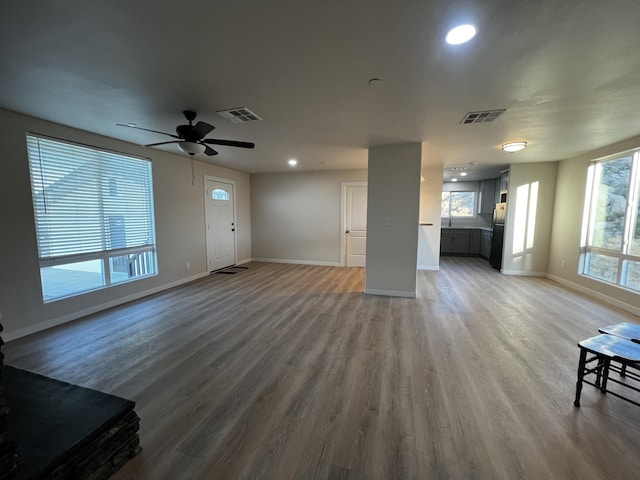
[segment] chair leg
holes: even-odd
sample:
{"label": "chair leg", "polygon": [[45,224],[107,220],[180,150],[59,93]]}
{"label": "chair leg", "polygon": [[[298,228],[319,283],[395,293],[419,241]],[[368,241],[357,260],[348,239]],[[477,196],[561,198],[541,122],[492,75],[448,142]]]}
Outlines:
{"label": "chair leg", "polygon": [[577,373],[576,392],[574,403],[574,406],[580,407],[580,399],[583,382],[585,367],[587,351],[581,347],[580,353],[578,369]]}
{"label": "chair leg", "polygon": [[606,389],[609,375],[610,359],[608,358],[604,358],[603,361],[603,373],[602,384],[600,389],[602,393],[606,395],[607,391]]}
{"label": "chair leg", "polygon": [[596,376],[595,385],[597,388],[601,388],[601,384],[603,369],[604,362],[602,358],[598,355],[596,353]]}

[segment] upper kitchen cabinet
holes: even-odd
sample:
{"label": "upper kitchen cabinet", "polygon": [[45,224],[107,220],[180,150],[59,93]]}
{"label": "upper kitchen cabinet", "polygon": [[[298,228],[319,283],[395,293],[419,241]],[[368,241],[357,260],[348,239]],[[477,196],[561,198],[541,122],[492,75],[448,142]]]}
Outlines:
{"label": "upper kitchen cabinet", "polygon": [[502,174],[500,178],[500,197],[504,196],[504,200],[501,197],[501,200],[499,201],[506,201],[506,194],[508,193],[509,183],[509,171],[507,170],[502,172]]}
{"label": "upper kitchen cabinet", "polygon": [[499,197],[501,184],[500,179],[489,179],[480,181],[480,195],[479,214],[492,214],[496,203],[499,201]]}

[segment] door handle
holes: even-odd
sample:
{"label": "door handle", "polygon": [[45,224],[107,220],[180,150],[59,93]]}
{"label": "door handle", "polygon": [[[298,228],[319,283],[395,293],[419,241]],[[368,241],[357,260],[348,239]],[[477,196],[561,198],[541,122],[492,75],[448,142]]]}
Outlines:
{"label": "door handle", "polygon": [[348,230],[346,230],[345,233],[348,234],[351,232]]}
{"label": "door handle", "polygon": [[232,228],[231,231],[234,232],[235,232],[235,228]]}

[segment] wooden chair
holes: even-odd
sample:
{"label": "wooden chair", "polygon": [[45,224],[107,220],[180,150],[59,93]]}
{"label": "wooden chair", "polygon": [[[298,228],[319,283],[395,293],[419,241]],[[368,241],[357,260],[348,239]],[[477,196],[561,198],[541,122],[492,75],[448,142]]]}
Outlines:
{"label": "wooden chair", "polygon": [[[634,382],[640,382],[640,375],[634,371],[630,372],[626,371],[628,366],[637,368],[640,361],[640,344],[627,339],[605,333],[579,342],[580,354],[577,376],[576,391],[574,403],[576,407],[580,407],[580,399],[583,382],[599,388],[602,394],[608,393],[636,405],[640,406],[640,403],[618,393],[608,389],[608,383],[613,382],[625,388],[635,391],[640,393],[640,389],[630,384]],[[609,376],[612,371],[618,373],[624,381]],[[620,364],[620,366],[612,365],[612,361]],[[591,381],[591,375],[595,376],[595,380]]]}

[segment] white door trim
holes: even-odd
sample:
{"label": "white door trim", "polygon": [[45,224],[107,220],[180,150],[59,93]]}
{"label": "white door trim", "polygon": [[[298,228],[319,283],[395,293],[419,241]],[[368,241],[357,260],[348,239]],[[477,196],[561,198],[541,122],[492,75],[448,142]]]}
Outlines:
{"label": "white door trim", "polygon": [[346,224],[347,218],[346,212],[347,206],[347,191],[348,187],[359,186],[368,186],[368,182],[341,182],[341,217],[339,237],[340,239],[340,262],[341,266],[346,266],[347,262],[346,256],[345,239]]}
{"label": "white door trim", "polygon": [[209,270],[208,257],[207,247],[208,249],[206,234],[207,236],[206,206],[205,199],[207,195],[207,181],[211,181],[231,184],[233,187],[233,220],[235,229],[234,242],[234,252],[233,265],[237,265],[237,246],[238,228],[236,203],[237,189],[235,180],[228,179],[221,177],[210,176],[205,174],[203,177],[203,203],[204,211],[203,209],[205,232],[205,264],[208,272]]}

